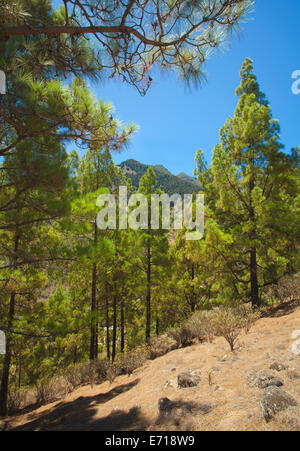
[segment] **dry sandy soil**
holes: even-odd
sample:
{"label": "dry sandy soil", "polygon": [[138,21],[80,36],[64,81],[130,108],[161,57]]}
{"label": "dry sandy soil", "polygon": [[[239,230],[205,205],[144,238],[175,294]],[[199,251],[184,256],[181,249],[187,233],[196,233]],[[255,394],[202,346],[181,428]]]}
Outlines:
{"label": "dry sandy soil", "polygon": [[[236,352],[230,353],[228,343],[222,338],[216,338],[213,343],[199,343],[186,348],[173,351],[153,361],[149,361],[130,376],[120,376],[111,384],[107,382],[93,387],[83,386],[61,400],[7,419],[0,424],[0,430],[86,430],[110,431],[133,430],[231,430],[300,430],[299,421],[300,395],[300,355],[295,355],[291,350],[293,332],[300,329],[300,309],[299,304],[285,304],[273,311],[272,315],[261,319],[253,326],[248,335],[241,334]],[[298,406],[276,415],[274,420],[267,423],[263,416],[260,403],[263,390],[252,385],[248,376],[262,370],[266,370],[283,379],[284,383],[283,389],[296,398]],[[195,371],[202,379],[197,387],[181,389],[177,387],[177,374],[188,371]],[[168,397],[174,404],[171,413],[165,414],[159,413],[158,400],[163,397]],[[286,370],[278,372],[268,369],[274,361],[281,362],[288,366]]]}

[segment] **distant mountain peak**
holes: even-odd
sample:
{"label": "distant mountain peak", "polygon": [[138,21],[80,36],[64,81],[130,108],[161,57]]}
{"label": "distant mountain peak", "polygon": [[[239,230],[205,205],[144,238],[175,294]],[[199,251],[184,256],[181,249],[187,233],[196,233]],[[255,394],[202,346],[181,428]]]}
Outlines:
{"label": "distant mountain peak", "polygon": [[131,177],[132,184],[135,189],[138,189],[140,180],[150,166],[152,166],[157,178],[157,188],[159,188],[166,193],[170,195],[177,193],[181,195],[194,193],[200,191],[198,180],[182,172],[177,176],[173,174],[167,169],[163,165],[147,165],[133,159],[128,159],[119,165],[127,179]]}

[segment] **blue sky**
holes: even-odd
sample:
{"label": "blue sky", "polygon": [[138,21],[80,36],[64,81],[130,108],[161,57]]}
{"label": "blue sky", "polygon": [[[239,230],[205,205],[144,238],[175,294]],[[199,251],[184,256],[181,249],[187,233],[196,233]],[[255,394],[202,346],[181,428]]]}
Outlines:
{"label": "blue sky", "polygon": [[119,155],[113,155],[117,164],[130,157],[147,164],[162,164],[175,174],[183,171],[192,175],[195,166],[194,157],[197,149],[202,148],[209,163],[211,159],[212,150],[218,139],[218,131],[229,115],[233,114],[237,101],[234,92],[239,83],[239,72],[243,61],[247,56],[254,60],[255,71],[261,87],[270,101],[274,117],[279,119],[281,127],[281,139],[287,150],[300,144],[300,97],[292,94],[292,72],[300,69],[300,37],[299,33],[300,13],[300,0],[257,0],[254,12],[250,21],[242,25],[241,36],[236,36],[225,52],[212,55],[205,67],[207,74],[207,81],[200,89],[190,91],[173,76],[155,77],[153,85],[145,97],[141,97],[135,89],[119,81],[112,81],[93,87],[95,94],[104,100],[110,100],[115,106],[115,113],[123,122],[132,121],[141,127],[132,140],[130,147]]}

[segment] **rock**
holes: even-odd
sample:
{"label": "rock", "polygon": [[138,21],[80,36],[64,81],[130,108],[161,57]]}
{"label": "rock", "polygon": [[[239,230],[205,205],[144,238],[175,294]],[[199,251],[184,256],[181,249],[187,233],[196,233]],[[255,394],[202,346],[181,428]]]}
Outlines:
{"label": "rock", "polygon": [[288,369],[288,367],[282,363],[278,362],[273,362],[270,366],[269,368],[273,370],[275,370],[279,372]]}
{"label": "rock", "polygon": [[283,385],[283,380],[279,379],[281,378],[276,378],[273,374],[267,371],[258,371],[254,369],[247,373],[246,374],[246,379],[248,384],[252,387],[256,387],[264,389],[265,388],[272,385],[279,386]]}
{"label": "rock", "polygon": [[172,401],[167,398],[160,398],[158,402],[158,407],[159,411],[164,412],[168,412],[173,409],[173,405]]}
{"label": "rock", "polygon": [[171,388],[175,388],[175,384],[174,381],[170,380],[167,380],[164,386],[164,389]]}
{"label": "rock", "polygon": [[216,385],[214,389],[216,391],[224,391],[224,389],[220,386]]}
{"label": "rock", "polygon": [[180,373],[177,378],[179,388],[188,388],[197,386],[201,380],[199,375],[190,373],[191,372],[186,372],[188,373]]}
{"label": "rock", "polygon": [[275,386],[272,386],[265,389],[262,396],[261,404],[265,420],[268,422],[279,412],[284,410],[291,406],[297,406],[297,402],[295,398],[291,395],[283,390]]}
{"label": "rock", "polygon": [[259,373],[258,373],[255,381],[255,385],[259,388],[266,388],[273,385],[274,386],[280,387],[280,386],[284,385],[284,383],[282,379],[278,377],[276,377],[270,374],[263,372]]}
{"label": "rock", "polygon": [[273,377],[266,383],[266,387],[270,386],[274,386],[279,387],[284,385],[284,382],[281,378],[277,377]]}
{"label": "rock", "polygon": [[299,356],[300,354],[300,339],[298,339],[294,341],[291,346],[291,351],[294,355]]}

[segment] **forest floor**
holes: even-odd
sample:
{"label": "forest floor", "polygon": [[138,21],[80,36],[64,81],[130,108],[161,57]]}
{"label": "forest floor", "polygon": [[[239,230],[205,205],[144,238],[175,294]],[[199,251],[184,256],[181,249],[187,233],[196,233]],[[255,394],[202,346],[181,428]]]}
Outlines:
{"label": "forest floor", "polygon": [[[81,387],[61,400],[7,419],[0,424],[0,430],[85,430],[111,431],[134,430],[207,430],[227,430],[231,431],[244,430],[300,430],[299,414],[300,406],[300,356],[293,353],[291,349],[293,332],[300,329],[300,310],[299,303],[286,303],[272,310],[268,316],[258,320],[247,335],[241,334],[236,351],[230,353],[228,343],[221,337],[214,339],[213,343],[198,343],[186,348],[175,350],[152,361],[148,361],[130,376],[118,376],[111,385],[108,381],[99,385]],[[284,384],[281,388],[293,396],[299,404],[276,415],[274,419],[267,423],[262,412],[261,401],[263,390],[252,384],[256,374],[262,371],[266,371],[283,380]],[[188,370],[200,375],[200,382],[198,386],[189,388],[177,388],[177,375]],[[172,401],[173,408],[168,412],[159,412],[158,403],[160,398],[167,398]],[[270,365],[275,362],[281,363],[287,368],[282,371],[270,370]]]}

